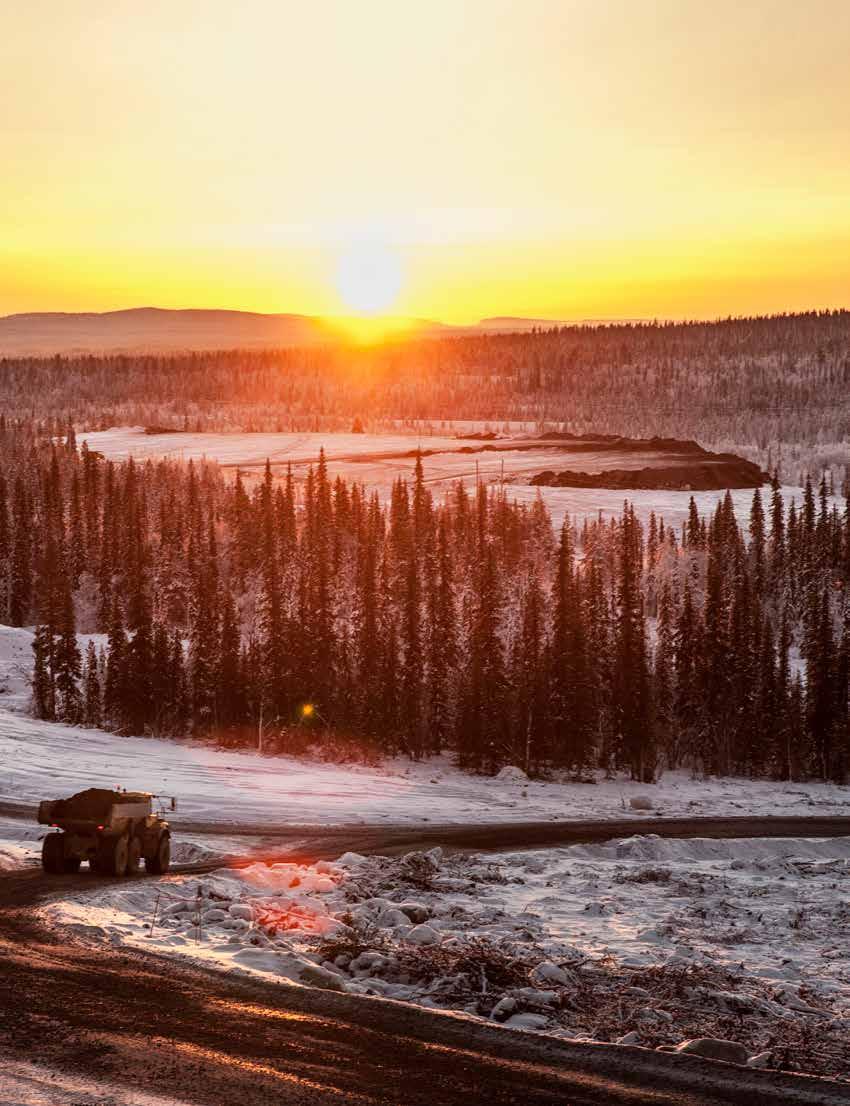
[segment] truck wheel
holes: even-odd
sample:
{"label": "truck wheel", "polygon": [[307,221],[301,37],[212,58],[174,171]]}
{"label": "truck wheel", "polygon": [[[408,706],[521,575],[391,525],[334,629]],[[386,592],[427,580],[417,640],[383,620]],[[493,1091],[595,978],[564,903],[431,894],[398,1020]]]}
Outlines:
{"label": "truck wheel", "polygon": [[63,862],[63,866],[62,870],[66,873],[71,874],[79,872],[81,864],[81,858],[65,858]]}
{"label": "truck wheel", "polygon": [[128,855],[128,841],[125,835],[115,838],[104,838],[99,842],[96,869],[100,874],[116,876],[124,875],[127,867]]}
{"label": "truck wheel", "polygon": [[153,856],[146,859],[146,871],[150,874],[160,875],[168,871],[170,864],[170,836],[167,832],[160,835],[156,851]]}
{"label": "truck wheel", "polygon": [[44,871],[53,874],[57,874],[63,871],[64,861],[64,841],[62,833],[50,833],[44,838],[42,848],[42,866]]}
{"label": "truck wheel", "polygon": [[139,873],[142,850],[141,840],[136,836],[133,836],[129,841],[127,862],[126,867],[126,874],[131,876]]}

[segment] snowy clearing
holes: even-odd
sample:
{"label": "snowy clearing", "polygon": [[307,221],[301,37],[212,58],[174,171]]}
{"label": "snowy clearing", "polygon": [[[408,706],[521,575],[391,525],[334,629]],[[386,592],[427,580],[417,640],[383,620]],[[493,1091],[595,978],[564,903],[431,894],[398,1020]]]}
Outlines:
{"label": "snowy clearing", "polygon": [[[181,433],[148,435],[138,427],[116,427],[79,436],[91,448],[114,460],[156,458],[211,460],[230,467],[250,466],[243,476],[259,476],[266,458],[276,465],[292,463],[297,477],[303,477],[303,466],[317,462],[320,448],[325,450],[330,477],[342,476],[378,491],[383,500],[388,498],[393,483],[400,475],[412,479],[415,460],[406,455],[419,448],[436,454],[422,458],[426,482],[438,497],[459,480],[471,487],[478,478],[490,484],[508,479],[507,492],[512,499],[530,504],[541,497],[558,528],[567,514],[579,520],[596,515],[620,515],[625,498],[634,504],[638,516],[645,522],[652,511],[678,528],[685,521],[692,493],[701,514],[710,514],[725,493],[717,491],[623,490],[534,487],[520,481],[545,469],[574,468],[599,472],[609,468],[637,468],[653,463],[654,455],[634,453],[561,453],[551,447],[533,451],[504,449],[474,453],[462,450],[480,450],[485,443],[478,439],[459,439],[449,435],[305,433]],[[748,521],[753,489],[740,489],[732,492],[736,513],[741,523]],[[789,486],[782,489],[786,504],[801,500],[801,489]]]}
{"label": "snowy clearing", "polygon": [[439,849],[394,858],[345,855],[334,863],[254,865],[201,877],[172,877],[161,885],[139,880],[105,890],[93,890],[52,908],[52,916],[82,936],[196,959],[216,968],[303,985],[412,1002],[568,1038],[618,1041],[658,1048],[705,1036],[742,1044],[742,1061],[840,1076],[850,1070],[850,974],[845,954],[850,934],[850,840],[667,840],[641,835],[609,843],[503,855],[444,857]]}

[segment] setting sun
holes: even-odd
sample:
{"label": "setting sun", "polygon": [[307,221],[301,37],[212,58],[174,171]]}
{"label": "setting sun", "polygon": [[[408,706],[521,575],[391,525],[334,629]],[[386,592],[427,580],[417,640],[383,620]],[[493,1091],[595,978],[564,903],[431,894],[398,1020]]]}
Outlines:
{"label": "setting sun", "polygon": [[337,290],[346,307],[359,315],[371,316],[388,310],[395,303],[402,285],[402,271],[399,259],[389,248],[377,242],[364,242],[355,245],[343,252],[339,259],[336,275]]}

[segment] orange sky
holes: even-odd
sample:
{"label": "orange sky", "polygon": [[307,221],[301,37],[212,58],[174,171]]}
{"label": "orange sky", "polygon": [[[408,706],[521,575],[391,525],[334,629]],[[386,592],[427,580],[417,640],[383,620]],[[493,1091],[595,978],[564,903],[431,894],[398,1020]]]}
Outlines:
{"label": "orange sky", "polygon": [[341,261],[364,241],[393,259],[401,278],[391,312],[463,322],[498,313],[558,317],[706,316],[850,304],[850,5],[844,0],[717,0],[422,0],[243,0],[28,0],[5,11],[0,76],[0,314],[31,310],[102,310],[146,304],[328,313],[353,309],[337,278]]}

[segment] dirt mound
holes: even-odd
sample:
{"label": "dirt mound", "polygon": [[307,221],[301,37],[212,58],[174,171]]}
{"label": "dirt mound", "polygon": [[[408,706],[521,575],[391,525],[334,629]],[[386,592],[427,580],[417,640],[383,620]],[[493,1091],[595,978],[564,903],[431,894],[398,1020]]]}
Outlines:
{"label": "dirt mound", "polygon": [[542,471],[531,478],[530,483],[537,486],[631,490],[668,490],[701,491],[748,488],[756,488],[769,481],[769,475],[752,462],[731,453],[711,453],[694,441],[666,438],[630,439],[599,436],[577,438],[564,434],[546,436],[562,442],[567,452],[605,454],[613,461],[620,455],[646,454],[651,463],[639,468],[607,467],[595,472],[573,469]]}

